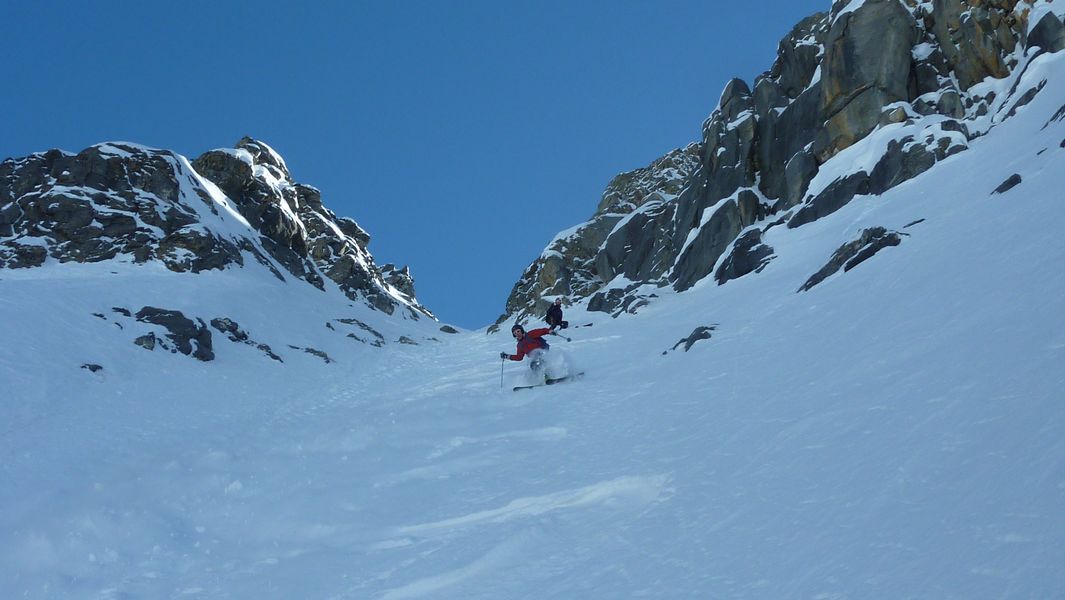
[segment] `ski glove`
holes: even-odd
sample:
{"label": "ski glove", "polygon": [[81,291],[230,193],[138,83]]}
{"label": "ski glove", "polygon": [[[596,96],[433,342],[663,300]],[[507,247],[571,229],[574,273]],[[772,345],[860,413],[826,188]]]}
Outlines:
{"label": "ski glove", "polygon": [[500,356],[502,360],[503,359],[509,359],[510,357],[510,355],[509,354],[505,352],[501,352]]}

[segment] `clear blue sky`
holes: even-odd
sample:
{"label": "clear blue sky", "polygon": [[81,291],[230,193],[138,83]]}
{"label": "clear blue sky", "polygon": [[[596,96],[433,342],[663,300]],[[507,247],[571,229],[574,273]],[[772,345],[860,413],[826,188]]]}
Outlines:
{"label": "clear blue sky", "polygon": [[100,141],[125,140],[173,150],[192,158],[211,148],[231,146],[245,134],[268,142],[284,156],[295,180],[321,188],[326,206],[359,222],[373,237],[370,248],[377,261],[411,265],[419,298],[443,321],[470,328],[487,325],[499,315],[515,281],[556,233],[589,218],[610,178],[695,140],[729,78],[751,79],[770,67],[779,41],[801,17],[830,8],[831,0],[494,2],[482,1],[278,2],[40,2],[0,0],[4,23],[0,44],[3,86],[0,95],[0,159],[56,147],[75,152]]}

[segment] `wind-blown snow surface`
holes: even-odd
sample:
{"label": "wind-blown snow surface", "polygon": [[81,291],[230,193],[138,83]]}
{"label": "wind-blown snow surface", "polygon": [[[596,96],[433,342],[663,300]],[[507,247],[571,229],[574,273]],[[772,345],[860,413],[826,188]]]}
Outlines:
{"label": "wind-blown snow surface", "polygon": [[[194,276],[127,268],[113,275],[105,266],[51,265],[38,270],[0,272],[0,302],[5,326],[0,352],[0,596],[7,598],[492,598],[936,598],[1061,598],[1065,587],[1065,254],[1065,121],[1049,120],[1065,99],[1065,82],[1058,77],[1012,119],[922,176],[797,229],[771,228],[763,238],[778,254],[763,272],[717,286],[707,279],[681,295],[666,291],[640,314],[615,320],[570,310],[572,342],[554,342],[588,373],[579,381],[517,393],[508,390],[525,366],[507,362],[501,391],[499,351],[514,349],[508,335],[440,334],[431,322],[398,323],[358,313],[389,340],[421,330],[420,346],[347,344],[322,324],[357,308],[329,296],[232,271]],[[281,366],[249,346],[218,341],[213,363],[136,347],[91,312],[162,298],[168,308],[224,312],[258,339],[287,352]],[[795,291],[843,244],[873,225],[907,233],[900,243],[802,293]],[[697,326],[718,324],[713,338],[661,355]],[[278,340],[325,349],[337,363],[291,351]],[[1003,194],[990,193],[1014,172],[1023,182]],[[84,361],[105,364],[98,374],[76,368]]]}

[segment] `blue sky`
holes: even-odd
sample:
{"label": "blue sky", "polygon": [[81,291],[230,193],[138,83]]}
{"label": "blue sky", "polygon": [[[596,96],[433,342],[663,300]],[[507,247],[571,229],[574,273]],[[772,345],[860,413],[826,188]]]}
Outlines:
{"label": "blue sky", "polygon": [[470,328],[487,325],[500,314],[514,282],[556,233],[589,218],[613,175],[643,166],[672,149],[695,140],[729,78],[751,79],[771,66],[779,39],[802,17],[830,7],[830,0],[607,2],[314,2],[303,6],[288,2],[1,2],[6,32],[0,39],[4,92],[0,96],[0,159],[56,147],[75,152],[100,141],[123,140],[174,150],[192,158],[211,148],[231,146],[245,134],[267,142],[284,155],[295,180],[321,188],[326,206],[359,222],[373,237],[370,248],[378,263],[409,264],[419,298],[443,321]]}

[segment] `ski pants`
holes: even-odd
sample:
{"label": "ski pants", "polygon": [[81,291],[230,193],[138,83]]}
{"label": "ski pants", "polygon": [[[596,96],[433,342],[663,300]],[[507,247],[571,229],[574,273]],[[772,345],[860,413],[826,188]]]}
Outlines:
{"label": "ski pants", "polygon": [[535,349],[528,354],[530,361],[530,368],[534,373],[541,374],[544,370],[546,354],[546,351],[542,349]]}

